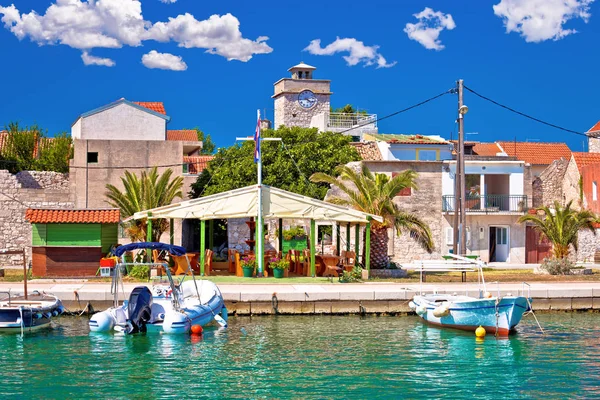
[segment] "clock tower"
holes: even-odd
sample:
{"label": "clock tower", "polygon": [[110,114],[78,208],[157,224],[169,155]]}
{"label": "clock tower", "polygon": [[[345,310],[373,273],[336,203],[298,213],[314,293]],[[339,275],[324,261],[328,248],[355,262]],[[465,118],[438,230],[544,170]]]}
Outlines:
{"label": "clock tower", "polygon": [[313,79],[313,72],[317,69],[302,62],[292,67],[288,70],[291,74],[291,78],[282,78],[274,84],[274,94],[272,97],[274,100],[274,127],[275,129],[282,125],[289,126],[310,127],[312,118],[321,114],[330,113],[330,80],[319,80]]}

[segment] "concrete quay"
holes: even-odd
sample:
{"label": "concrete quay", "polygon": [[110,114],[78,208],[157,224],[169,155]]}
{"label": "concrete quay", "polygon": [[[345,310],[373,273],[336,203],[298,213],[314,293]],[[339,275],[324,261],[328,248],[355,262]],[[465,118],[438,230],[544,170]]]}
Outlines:
{"label": "concrete quay", "polygon": [[[367,282],[352,284],[218,284],[230,314],[245,315],[286,314],[399,314],[411,312],[407,304],[413,296],[420,291],[420,284]],[[493,294],[502,296],[528,294],[533,298],[533,307],[535,311],[585,311],[600,310],[600,282],[554,282],[550,283],[536,282],[527,286],[520,283],[488,284],[486,289]],[[109,307],[112,303],[113,297],[109,283],[77,281],[50,282],[33,280],[28,283],[29,291],[37,290],[52,293],[60,298],[69,311],[83,310],[89,302],[96,311]],[[421,286],[424,292],[453,293],[478,296],[478,288],[477,284],[450,283],[443,284],[437,283],[425,284]],[[23,283],[1,283],[0,291],[10,290],[14,293],[23,292]],[[141,283],[130,283],[123,285],[126,294]]]}

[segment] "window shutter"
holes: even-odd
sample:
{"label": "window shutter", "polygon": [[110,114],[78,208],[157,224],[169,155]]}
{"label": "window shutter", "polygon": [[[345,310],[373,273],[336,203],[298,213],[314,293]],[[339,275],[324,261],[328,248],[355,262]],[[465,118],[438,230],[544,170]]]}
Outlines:
{"label": "window shutter", "polygon": [[447,227],[446,230],[446,244],[449,245],[453,245],[453,228],[451,227]]}

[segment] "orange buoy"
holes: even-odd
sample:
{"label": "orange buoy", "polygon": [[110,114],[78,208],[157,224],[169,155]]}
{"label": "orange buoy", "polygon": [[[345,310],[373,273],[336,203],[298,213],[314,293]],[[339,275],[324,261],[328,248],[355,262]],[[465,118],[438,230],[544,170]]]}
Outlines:
{"label": "orange buoy", "polygon": [[191,333],[194,334],[202,334],[203,330],[202,326],[200,325],[192,325],[191,328]]}

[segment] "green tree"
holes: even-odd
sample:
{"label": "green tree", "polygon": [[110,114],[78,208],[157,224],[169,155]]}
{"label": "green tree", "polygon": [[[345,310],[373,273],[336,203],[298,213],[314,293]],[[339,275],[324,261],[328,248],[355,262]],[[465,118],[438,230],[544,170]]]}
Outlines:
{"label": "green tree", "polygon": [[16,173],[25,170],[37,170],[37,161],[35,157],[35,153],[38,139],[43,135],[40,129],[37,125],[21,127],[18,122],[11,122],[5,128],[8,133],[5,144],[2,149],[1,156],[6,168],[12,173]]}
{"label": "green tree", "polygon": [[41,170],[61,172],[64,173],[69,172],[69,161],[73,155],[73,145],[72,138],[68,134],[63,132],[51,138],[41,138],[39,144],[39,154],[38,165]]}
{"label": "green tree", "polygon": [[594,223],[598,217],[590,211],[586,210],[579,211],[571,208],[573,201],[569,201],[563,208],[556,200],[553,209],[543,206],[536,209],[536,215],[528,214],[521,216],[518,220],[519,223],[531,223],[535,229],[547,238],[553,245],[553,254],[555,258],[560,259],[568,257],[571,245],[577,252],[578,246],[578,234],[581,229],[589,229],[595,234]]}
{"label": "green tree", "polygon": [[[128,218],[137,212],[171,204],[177,198],[182,198],[183,177],[179,176],[172,179],[173,171],[168,168],[160,177],[155,166],[149,171],[144,171],[138,176],[126,170],[125,175],[121,179],[125,191],[120,190],[113,185],[107,183],[105,195],[110,205],[120,209],[122,218]],[[125,228],[132,241],[145,241],[147,233],[147,219],[130,221]],[[152,221],[152,238],[158,240],[162,234],[169,229],[169,222],[165,219],[157,219]]]}
{"label": "green tree", "polygon": [[335,171],[339,175],[339,179],[334,176],[323,173],[316,173],[311,176],[311,181],[326,183],[337,187],[346,195],[342,197],[334,197],[328,201],[333,203],[351,207],[369,214],[377,215],[383,217],[383,223],[373,220],[371,224],[371,258],[370,263],[373,268],[385,268],[388,263],[388,238],[387,229],[394,226],[397,233],[406,232],[426,250],[431,253],[434,247],[432,235],[427,224],[415,215],[401,211],[393,199],[402,190],[408,187],[418,189],[415,182],[417,175],[415,171],[407,170],[390,179],[386,174],[372,173],[363,163],[359,173],[347,166],[338,166]]}
{"label": "green tree", "polygon": [[205,134],[202,130],[197,127],[196,127],[192,130],[195,130],[197,134],[198,141],[202,141],[203,143],[202,149],[199,154],[202,154],[209,155],[214,153],[216,148],[216,146],[211,137],[210,134]]}
{"label": "green tree", "polygon": [[[310,182],[307,178],[316,172],[332,173],[337,165],[359,160],[358,152],[349,145],[351,138],[342,134],[329,132],[319,133],[316,128],[282,127],[276,130],[266,130],[262,132],[263,137],[274,137],[281,138],[283,143],[276,141],[262,141],[263,183],[272,186],[322,200],[328,189],[328,185]],[[205,171],[192,186],[190,197],[198,197],[218,193],[251,185],[257,183],[257,169],[254,160],[254,141],[248,141],[226,148],[219,149]]]}
{"label": "green tree", "polygon": [[351,104],[347,104],[343,107],[337,108],[330,107],[330,111],[333,113],[352,114],[367,114],[366,110],[357,111]]}

